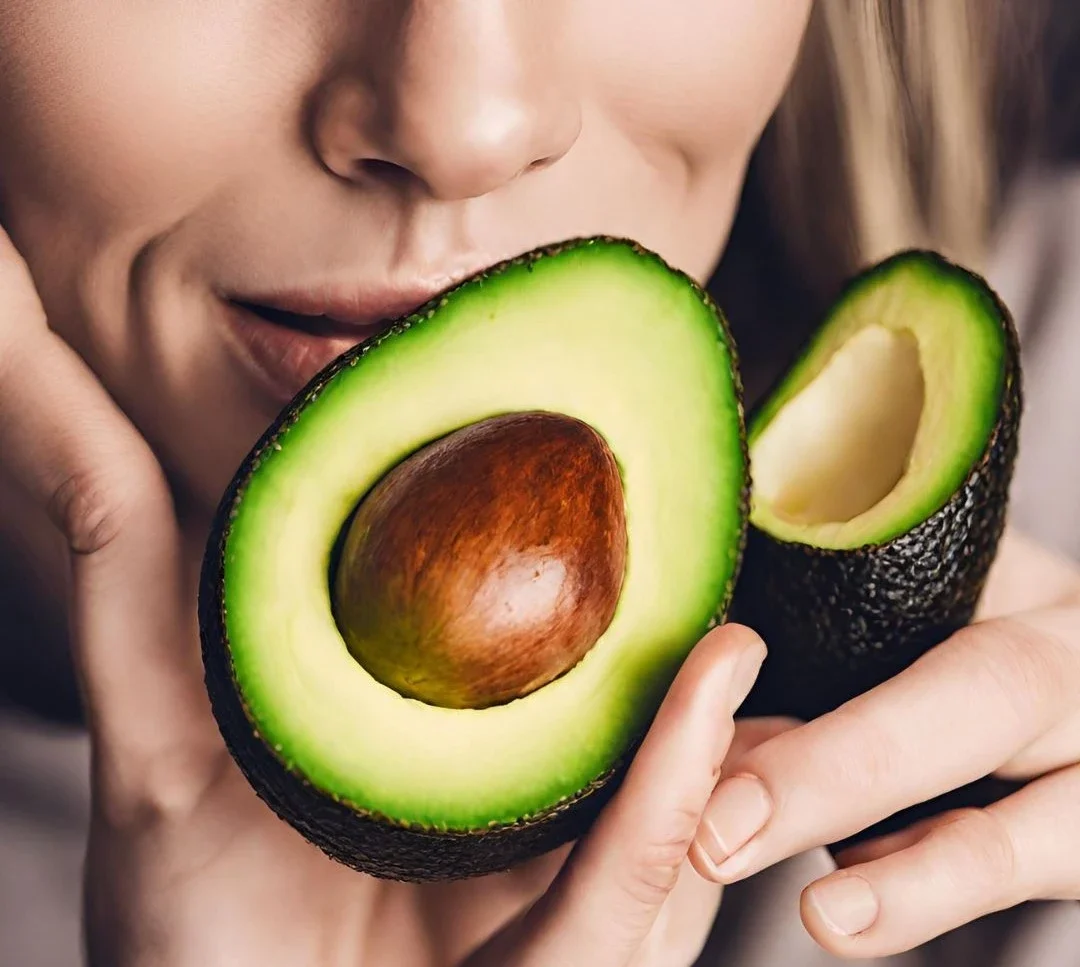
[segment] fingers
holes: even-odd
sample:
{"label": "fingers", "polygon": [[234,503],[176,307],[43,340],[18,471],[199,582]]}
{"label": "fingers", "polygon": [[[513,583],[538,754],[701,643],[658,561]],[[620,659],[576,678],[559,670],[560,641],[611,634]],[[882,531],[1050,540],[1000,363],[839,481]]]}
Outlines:
{"label": "fingers", "polygon": [[[783,717],[763,717],[738,720],[735,724],[735,732],[722,768],[721,773],[737,772],[741,758],[759,745],[800,725],[799,720]],[[703,850],[699,842],[695,841],[689,852],[689,860],[698,875],[707,879],[713,879],[714,864]]]}
{"label": "fingers", "polygon": [[914,845],[935,828],[952,821],[962,814],[963,810],[949,810],[940,814],[919,820],[902,829],[858,843],[837,852],[834,858],[839,868],[844,869],[871,862]]}
{"label": "fingers", "polygon": [[28,270],[5,235],[0,231],[0,447],[6,471],[39,502],[66,537],[72,552],[73,646],[87,705],[89,721],[105,763],[124,761],[134,783],[167,766],[171,758],[165,751],[190,735],[199,719],[192,707],[204,700],[196,641],[192,634],[193,604],[184,594],[180,541],[168,487],[152,452],[75,353],[48,328]]}
{"label": "fingers", "polygon": [[[1080,708],[1077,703],[1066,699],[1053,726],[1044,731],[996,770],[997,776],[1021,780],[1044,774],[1063,765],[1072,763],[1080,759]],[[1069,675],[1070,658],[1077,654],[1064,643],[1076,641],[1078,608],[1074,605],[1049,608],[1027,613],[1014,619],[1014,624],[1024,632],[1022,640],[1037,646],[1043,641],[1048,651],[1063,657],[1062,666]],[[1065,681],[1063,687],[1071,687]]]}
{"label": "fingers", "polygon": [[983,810],[965,810],[940,817],[880,842],[864,844],[844,856],[856,864],[815,882],[804,891],[801,906],[804,923],[813,937],[830,952],[847,957],[878,957],[905,951],[979,917],[1033,898],[1080,899],[1080,814],[1075,807],[1080,798],[1080,767],[1074,766],[1030,783],[1021,791]]}
{"label": "fingers", "polygon": [[765,742],[742,757],[735,774],[720,783],[706,811],[697,841],[711,864],[710,877],[727,884],[814,846],[840,841],[884,818],[989,774],[1048,731],[1067,714],[1080,682],[1076,656],[1053,635],[1013,620],[967,628],[898,676],[830,714]]}
{"label": "fingers", "polygon": [[733,714],[751,688],[765,654],[764,644],[752,631],[729,624],[708,634],[686,661],[669,692],[620,789],[589,834],[579,844],[553,886],[523,920],[508,929],[469,961],[469,967],[546,967],[551,964],[621,967],[628,964],[651,930],[661,908],[679,878],[701,816],[734,733]]}

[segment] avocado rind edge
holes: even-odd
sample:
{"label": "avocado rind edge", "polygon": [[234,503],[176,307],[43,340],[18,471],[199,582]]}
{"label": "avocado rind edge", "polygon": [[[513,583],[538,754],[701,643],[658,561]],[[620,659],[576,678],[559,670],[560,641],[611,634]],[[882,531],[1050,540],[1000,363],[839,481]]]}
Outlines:
{"label": "avocado rind edge", "polygon": [[261,737],[242,698],[227,638],[222,588],[230,523],[246,487],[265,455],[278,448],[299,414],[337,375],[376,346],[431,317],[440,304],[457,290],[491,278],[507,270],[581,247],[599,244],[625,247],[679,277],[707,307],[717,322],[717,336],[728,354],[738,423],[743,476],[738,509],[740,521],[731,574],[713,618],[702,632],[726,619],[746,544],[750,493],[743,396],[736,346],[726,317],[698,282],[632,240],[608,236],[596,236],[555,243],[504,261],[453,286],[389,327],[383,334],[346,352],[313,378],[282,411],[245,458],[219,503],[203,562],[199,591],[199,617],[205,683],[214,715],[227,748],[256,794],[278,815],[331,857],[359,871],[386,878],[410,881],[457,879],[503,870],[569,842],[586,830],[619,786],[643,736],[637,736],[611,768],[573,796],[536,815],[512,823],[494,824],[483,830],[436,830],[411,825],[361,809],[328,791],[316,787]]}

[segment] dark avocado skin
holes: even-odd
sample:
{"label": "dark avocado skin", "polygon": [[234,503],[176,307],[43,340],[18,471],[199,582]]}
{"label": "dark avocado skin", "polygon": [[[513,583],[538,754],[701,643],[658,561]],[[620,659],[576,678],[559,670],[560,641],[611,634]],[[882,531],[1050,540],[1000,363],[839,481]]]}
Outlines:
{"label": "dark avocado skin", "polygon": [[[731,617],[756,629],[770,649],[756,685],[741,710],[742,715],[783,715],[808,720],[822,715],[891,678],[972,621],[1005,526],[1022,406],[1022,392],[1018,336],[1010,313],[983,280],[934,253],[900,253],[849,283],[860,286],[869,275],[887,270],[895,259],[915,256],[935,260],[954,273],[961,272],[993,300],[1006,342],[1006,370],[998,417],[984,451],[954,495],[938,511],[906,533],[886,543],[849,550],[831,550],[777,540],[751,525]],[[906,812],[845,842],[845,846],[908,824],[916,818],[963,805],[985,805],[1011,786],[986,780]]]}
{"label": "dark avocado skin", "polygon": [[[217,724],[230,754],[257,795],[280,817],[331,858],[361,872],[381,878],[417,882],[463,879],[504,871],[573,841],[585,833],[620,785],[643,736],[639,736],[610,770],[577,794],[542,813],[512,824],[494,825],[482,831],[443,831],[405,825],[385,816],[363,811],[315,786],[285,763],[258,734],[245,708],[234,673],[224,622],[224,555],[231,516],[260,460],[330,380],[380,341],[409,326],[421,325],[451,289],[388,329],[386,333],[345,353],[311,381],[278,417],[249,454],[228,487],[216,513],[202,568],[199,593],[199,618],[206,687]],[[494,266],[477,277],[490,278],[512,266],[529,263],[592,243],[624,245],[649,258],[660,259],[630,240],[600,236],[548,245]],[[735,346],[726,319],[696,281],[667,265],[713,307],[719,323],[718,337],[725,340],[731,354],[740,425],[744,424]],[[724,621],[735,589],[731,581],[709,627]],[[749,506],[749,478],[747,474],[738,511],[745,522]],[[735,575],[745,546],[745,525],[737,550]],[[748,466],[745,432],[741,432],[743,466]],[[454,288],[469,285],[475,277]],[[384,735],[372,741],[388,741]]]}

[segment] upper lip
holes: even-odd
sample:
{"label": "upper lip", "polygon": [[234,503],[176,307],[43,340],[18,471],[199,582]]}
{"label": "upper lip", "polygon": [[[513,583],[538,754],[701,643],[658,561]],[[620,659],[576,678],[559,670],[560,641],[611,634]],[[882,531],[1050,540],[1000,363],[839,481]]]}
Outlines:
{"label": "upper lip", "polygon": [[472,273],[462,272],[433,281],[394,287],[378,287],[348,288],[323,285],[305,288],[285,289],[256,294],[230,296],[231,301],[247,308],[255,310],[281,324],[329,334],[351,335],[364,333],[387,322],[408,314]]}

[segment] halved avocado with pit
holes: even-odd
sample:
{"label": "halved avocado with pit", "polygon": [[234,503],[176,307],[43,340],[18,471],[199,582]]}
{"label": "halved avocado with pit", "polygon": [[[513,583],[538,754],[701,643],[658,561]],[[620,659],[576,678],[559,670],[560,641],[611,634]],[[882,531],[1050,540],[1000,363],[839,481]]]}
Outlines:
{"label": "halved avocado with pit", "polygon": [[[408,880],[455,878],[506,869],[584,832],[612,791],[682,661],[703,632],[726,613],[745,537],[748,481],[740,390],[732,344],[722,316],[695,282],[632,242],[595,237],[537,250],[472,278],[337,361],[292,402],[243,463],[220,506],[202,574],[200,613],[207,686],[225,742],[256,791],[275,811],[331,856],[366,873]],[[540,601],[568,616],[552,625],[568,646],[508,675],[517,630],[541,628],[550,616]],[[478,610],[490,619],[479,635],[468,617]],[[477,666],[493,673],[476,684]]]}
{"label": "halved avocado with pit", "polygon": [[760,631],[771,649],[746,711],[814,718],[891,677],[972,619],[1004,527],[1022,409],[1018,339],[1008,311],[984,279],[931,252],[905,251],[866,271],[850,283],[800,358],[752,415],[748,433],[753,493],[748,547],[736,597],[736,617]]}

